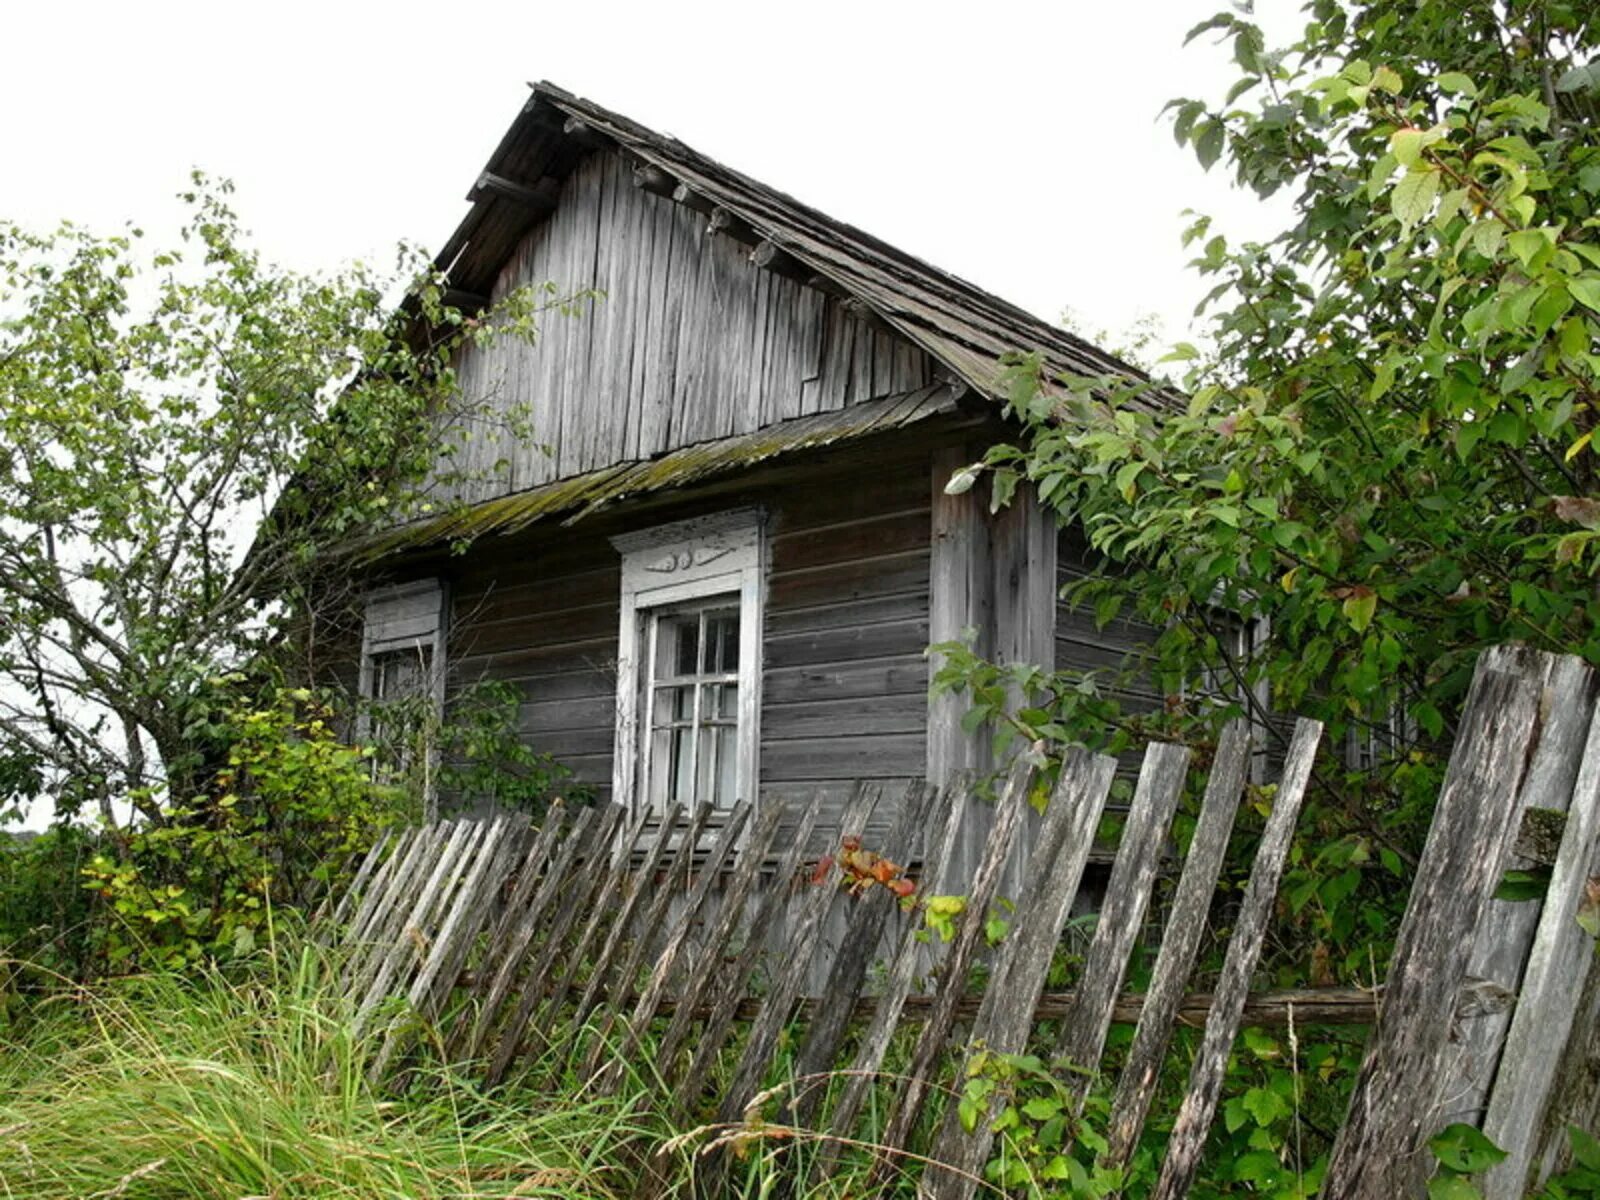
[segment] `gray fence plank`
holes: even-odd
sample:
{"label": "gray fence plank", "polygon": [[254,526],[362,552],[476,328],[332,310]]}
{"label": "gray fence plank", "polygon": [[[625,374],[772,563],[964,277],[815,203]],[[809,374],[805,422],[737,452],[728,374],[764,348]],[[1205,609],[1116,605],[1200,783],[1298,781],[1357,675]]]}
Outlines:
{"label": "gray fence plank", "polygon": [[[992,1053],[1011,1054],[1023,1052],[1061,931],[1077,894],[1116,770],[1116,759],[1074,748],[1066,754],[1025,874],[1034,890],[1003,945],[1000,957],[972,1027],[970,1043]],[[999,1100],[984,1110],[970,1134],[962,1128],[957,1107],[950,1106],[931,1157],[943,1165],[926,1169],[920,1191],[933,1200],[964,1200],[972,1195],[992,1146],[992,1122],[998,1114]]]}
{"label": "gray fence plank", "polygon": [[1101,910],[1081,974],[1078,1003],[1071,1016],[1063,1022],[1055,1054],[1084,1069],[1070,1077],[1066,1087],[1078,1097],[1080,1108],[1094,1080],[1112,1017],[1112,1010],[1126,973],[1131,952],[1141,930],[1168,835],[1184,784],[1190,755],[1188,748],[1162,743],[1148,745]]}
{"label": "gray fence plank", "polygon": [[1538,724],[1539,682],[1545,672],[1525,657],[1492,649],[1481,656],[1390,964],[1383,1009],[1358,1076],[1346,1121],[1335,1142],[1323,1193],[1349,1200],[1382,1200],[1419,1191],[1430,1165],[1424,1143],[1435,1131],[1440,1067],[1452,1024],[1451,1011],[1464,976],[1469,942],[1496,888],[1516,830],[1517,798]]}
{"label": "gray fence plank", "polygon": [[[1564,832],[1548,888],[1483,1124],[1483,1132],[1509,1156],[1485,1174],[1480,1185],[1487,1200],[1516,1200],[1543,1182],[1528,1176],[1535,1157],[1537,1136],[1556,1081],[1553,1065],[1561,1061],[1571,1036],[1583,990],[1581,984],[1595,954],[1594,940],[1576,920],[1590,879],[1600,874],[1600,710],[1593,710]],[[1540,753],[1554,736],[1547,731],[1541,738]]]}
{"label": "gray fence plank", "polygon": [[1137,1146],[1181,1003],[1207,923],[1214,894],[1250,765],[1253,744],[1250,722],[1237,719],[1224,729],[1209,777],[1199,817],[1163,935],[1149,989],[1115,1095],[1107,1131],[1108,1148],[1102,1160],[1110,1167],[1125,1167]]}
{"label": "gray fence plank", "polygon": [[1321,723],[1302,719],[1296,723],[1281,779],[1252,867],[1241,907],[1228,945],[1216,993],[1196,1057],[1192,1063],[1188,1087],[1167,1146],[1166,1156],[1154,1195],[1155,1200],[1182,1200],[1191,1186],[1215,1112],[1227,1060],[1240,1025],[1251,979],[1263,945],[1306,787],[1310,779],[1322,731]]}

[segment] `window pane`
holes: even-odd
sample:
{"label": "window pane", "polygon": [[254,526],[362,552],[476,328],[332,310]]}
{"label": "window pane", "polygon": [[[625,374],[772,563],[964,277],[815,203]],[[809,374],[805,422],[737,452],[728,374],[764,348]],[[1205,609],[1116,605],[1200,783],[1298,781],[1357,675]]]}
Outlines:
{"label": "window pane", "polygon": [[708,673],[734,673],[738,667],[739,622],[737,610],[726,610],[712,616],[708,621],[708,639],[712,648],[711,660],[708,664]]}

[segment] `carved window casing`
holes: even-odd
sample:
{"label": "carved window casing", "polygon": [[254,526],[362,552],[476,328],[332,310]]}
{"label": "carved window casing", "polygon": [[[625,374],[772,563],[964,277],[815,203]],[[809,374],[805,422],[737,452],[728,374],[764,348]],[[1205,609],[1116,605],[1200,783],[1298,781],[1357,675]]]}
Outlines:
{"label": "carved window casing", "polygon": [[763,513],[748,508],[618,536],[611,540],[622,558],[616,739],[613,778],[615,800],[635,810],[644,805],[662,812],[675,801],[689,806],[706,801],[722,809],[755,796],[758,773],[761,649],[766,562]]}

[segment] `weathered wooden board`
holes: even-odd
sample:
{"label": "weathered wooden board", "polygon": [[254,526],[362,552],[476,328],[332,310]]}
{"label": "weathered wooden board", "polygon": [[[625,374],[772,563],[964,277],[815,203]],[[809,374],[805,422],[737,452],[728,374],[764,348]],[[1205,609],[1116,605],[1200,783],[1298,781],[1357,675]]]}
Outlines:
{"label": "weathered wooden board", "polygon": [[1165,927],[1144,1008],[1117,1087],[1107,1131],[1108,1148],[1103,1158],[1110,1167],[1126,1166],[1139,1139],[1202,936],[1250,765],[1251,731],[1247,721],[1233,721],[1224,731],[1212,766],[1199,817]]}
{"label": "weathered wooden board", "polygon": [[1541,668],[1514,654],[1492,649],[1481,657],[1457,735],[1457,739],[1390,964],[1383,1012],[1372,1036],[1346,1120],[1333,1149],[1323,1191],[1352,1200],[1382,1200],[1418,1192],[1430,1166],[1424,1143],[1437,1129],[1437,1088],[1456,995],[1465,974],[1469,942],[1498,883],[1515,829],[1518,796],[1538,719]]}
{"label": "weathered wooden board", "polygon": [[[1590,670],[1575,659],[1561,659],[1552,679],[1555,706],[1545,705],[1546,723],[1524,793],[1543,782],[1537,772],[1548,745],[1553,756],[1569,745],[1582,745],[1581,766],[1570,795],[1566,824],[1545,896],[1482,1126],[1484,1134],[1509,1154],[1486,1173],[1480,1185],[1487,1200],[1517,1200],[1544,1181],[1529,1174],[1537,1164],[1538,1135],[1554,1092],[1556,1070],[1573,1032],[1584,989],[1574,984],[1594,968],[1595,940],[1579,925],[1578,916],[1591,880],[1600,874],[1600,716],[1588,687],[1574,693],[1561,690],[1556,679],[1564,666]],[[1565,734],[1572,713],[1590,716],[1586,735],[1582,740]]]}
{"label": "weathered wooden board", "polygon": [[1254,860],[1244,896],[1228,945],[1215,999],[1208,1016],[1202,1041],[1191,1066],[1188,1088],[1174,1124],[1154,1196],[1156,1200],[1182,1200],[1192,1184],[1216,1108],[1229,1055],[1240,1026],[1252,976],[1262,948],[1305,791],[1310,780],[1322,733],[1321,723],[1302,719],[1297,723],[1282,777]]}

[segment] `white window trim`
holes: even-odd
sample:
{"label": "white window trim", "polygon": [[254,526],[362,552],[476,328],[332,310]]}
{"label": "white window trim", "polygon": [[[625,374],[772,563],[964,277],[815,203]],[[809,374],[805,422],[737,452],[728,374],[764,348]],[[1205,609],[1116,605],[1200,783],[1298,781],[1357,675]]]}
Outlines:
{"label": "white window trim", "polygon": [[651,610],[721,595],[737,595],[740,615],[739,642],[738,744],[735,797],[752,800],[757,792],[762,640],[767,559],[764,512],[751,507],[615,536],[610,540],[622,557],[617,676],[617,714],[614,749],[613,800],[635,812],[639,806],[641,749],[640,674],[644,657],[641,643],[645,617]]}

